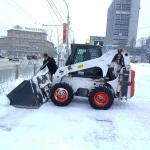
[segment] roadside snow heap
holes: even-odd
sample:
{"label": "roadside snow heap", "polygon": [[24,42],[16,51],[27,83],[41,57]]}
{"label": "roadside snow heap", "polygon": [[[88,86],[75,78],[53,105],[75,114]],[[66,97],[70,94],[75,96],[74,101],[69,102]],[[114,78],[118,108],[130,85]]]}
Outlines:
{"label": "roadside snow heap", "polygon": [[8,92],[12,90],[19,85],[19,84],[24,80],[20,78],[20,79],[17,80],[13,82],[8,83],[8,91],[7,92],[3,94],[0,94],[0,119],[5,117],[11,112],[15,109],[14,107],[10,106],[10,101],[6,95],[7,95],[7,93],[10,93]]}
{"label": "roadside snow heap", "polygon": [[10,107],[10,102],[8,98],[4,95],[0,95],[0,118],[2,118],[6,116],[11,110],[12,112],[12,109],[14,109],[11,105]]}

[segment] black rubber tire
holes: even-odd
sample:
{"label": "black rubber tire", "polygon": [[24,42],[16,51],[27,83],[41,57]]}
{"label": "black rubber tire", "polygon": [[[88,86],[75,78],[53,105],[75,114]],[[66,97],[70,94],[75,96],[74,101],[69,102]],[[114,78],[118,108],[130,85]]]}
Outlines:
{"label": "black rubber tire", "polygon": [[[89,102],[92,108],[100,110],[105,110],[109,109],[112,105],[114,101],[114,97],[112,92],[110,88],[104,85],[97,87],[90,92],[89,98]],[[106,94],[107,94],[108,98],[108,103],[103,106],[99,106],[95,103],[94,98],[95,94],[99,92],[102,92]]]}
{"label": "black rubber tire", "polygon": [[[70,87],[71,86],[66,83],[58,83],[54,85],[51,89],[50,98],[53,103],[57,106],[65,106],[69,105],[72,101],[74,97],[74,93],[72,88]],[[68,92],[68,96],[67,100],[63,102],[59,102],[59,101],[55,99],[54,92],[59,88],[63,88]]]}

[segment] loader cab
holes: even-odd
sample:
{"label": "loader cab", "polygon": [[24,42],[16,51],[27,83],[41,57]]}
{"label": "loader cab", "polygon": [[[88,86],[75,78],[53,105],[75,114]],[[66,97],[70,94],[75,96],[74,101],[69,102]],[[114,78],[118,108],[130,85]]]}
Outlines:
{"label": "loader cab", "polygon": [[[71,54],[68,59],[66,63],[66,66],[82,62],[90,60],[101,57],[102,55],[102,51],[100,46],[91,45],[81,44],[72,44],[71,47]],[[83,70],[77,71],[70,74],[74,77],[91,78],[101,78],[99,77],[104,75],[103,74],[101,68],[96,67],[92,67],[94,68],[91,68]]]}
{"label": "loader cab", "polygon": [[91,45],[81,44],[71,44],[71,54],[66,62],[66,66],[82,62],[97,58],[102,56],[102,51],[100,46]]}

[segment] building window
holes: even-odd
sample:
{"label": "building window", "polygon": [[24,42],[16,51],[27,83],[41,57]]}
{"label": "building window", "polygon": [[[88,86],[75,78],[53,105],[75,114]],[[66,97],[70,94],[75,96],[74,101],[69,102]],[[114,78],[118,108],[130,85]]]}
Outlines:
{"label": "building window", "polygon": [[125,25],[129,25],[129,21],[122,20],[121,19],[120,24]]}
{"label": "building window", "polygon": [[126,30],[120,30],[120,34],[121,33],[123,34],[121,35],[128,36],[128,31]]}
{"label": "building window", "polygon": [[115,25],[115,28],[116,30],[120,28],[120,25]]}
{"label": "building window", "polygon": [[121,17],[121,15],[120,14],[116,14],[116,19],[120,19]]}
{"label": "building window", "polygon": [[129,25],[129,21],[125,20],[115,20],[115,25],[123,25],[128,26]]}
{"label": "building window", "polygon": [[129,4],[123,4],[122,6],[122,10],[130,10],[130,6],[132,5]]}
{"label": "building window", "polygon": [[128,30],[128,26],[120,26],[120,29],[124,30]]}
{"label": "building window", "polygon": [[115,35],[119,35],[119,29],[115,29],[114,33]]}
{"label": "building window", "polygon": [[119,25],[120,24],[120,20],[116,20],[115,23],[115,25]]}
{"label": "building window", "polygon": [[121,19],[126,19],[124,20],[128,19],[129,21],[130,15],[128,14],[121,14]]}
{"label": "building window", "polygon": [[122,3],[123,4],[131,4],[131,0],[123,0]]}
{"label": "building window", "polygon": [[117,10],[121,10],[121,4],[117,4],[116,8]]}
{"label": "building window", "polygon": [[129,11],[117,10],[116,9],[116,14],[130,14],[130,12]]}

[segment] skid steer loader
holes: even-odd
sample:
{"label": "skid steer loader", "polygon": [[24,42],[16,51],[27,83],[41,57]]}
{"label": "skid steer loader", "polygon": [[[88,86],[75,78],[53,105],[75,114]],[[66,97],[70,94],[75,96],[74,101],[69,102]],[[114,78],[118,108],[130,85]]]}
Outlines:
{"label": "skid steer loader", "polygon": [[[12,105],[21,107],[32,108],[38,108],[43,102],[41,101],[42,97],[49,97],[54,104],[58,106],[66,106],[71,103],[75,96],[88,97],[89,103],[94,109],[101,109],[105,110],[110,108],[113,104],[115,97],[122,101],[129,99],[134,96],[134,87],[135,81],[134,83],[135,72],[131,68],[130,61],[128,53],[124,50],[120,49],[116,50],[113,50],[103,54],[100,46],[89,45],[83,44],[71,44],[71,54],[66,62],[66,66],[59,68],[55,74],[51,83],[44,77],[38,77],[37,81],[38,85],[36,84],[35,79],[27,83],[23,83],[9,94],[8,95]],[[24,88],[25,87],[28,89],[29,95]],[[23,94],[24,102],[20,98]],[[19,96],[17,95],[22,94]]]}
{"label": "skid steer loader", "polygon": [[120,49],[107,52],[102,55],[101,47],[99,46],[86,45],[76,44],[71,45],[72,52],[66,63],[66,66],[58,69],[53,80],[51,91],[50,98],[53,103],[58,106],[65,106],[72,102],[74,96],[88,97],[90,105],[95,109],[103,109],[105,110],[111,107],[114,101],[114,98],[117,98],[122,101],[133,97],[134,93],[134,82],[135,72],[131,68],[130,61],[128,53],[124,50]]}

